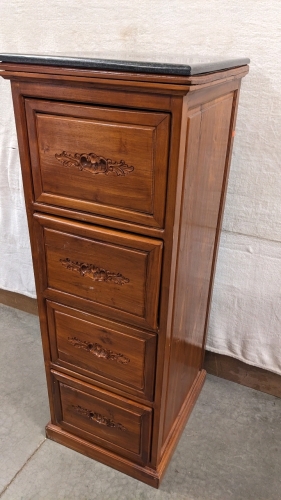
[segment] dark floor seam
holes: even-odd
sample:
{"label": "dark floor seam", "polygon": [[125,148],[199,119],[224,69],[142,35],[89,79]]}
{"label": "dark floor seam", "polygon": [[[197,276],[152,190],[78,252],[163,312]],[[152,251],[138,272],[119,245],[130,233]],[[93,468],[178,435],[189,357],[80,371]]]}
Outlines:
{"label": "dark floor seam", "polygon": [[29,462],[41,447],[43,445],[47,438],[45,438],[38,446],[34,451],[29,457],[23,465],[17,472],[13,477],[11,480],[0,493],[0,499],[2,496],[9,487],[19,474]]}

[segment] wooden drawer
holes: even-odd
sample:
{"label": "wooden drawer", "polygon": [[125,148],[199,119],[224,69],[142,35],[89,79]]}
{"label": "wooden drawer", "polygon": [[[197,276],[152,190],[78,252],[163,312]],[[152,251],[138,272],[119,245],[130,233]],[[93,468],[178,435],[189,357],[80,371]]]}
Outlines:
{"label": "wooden drawer", "polygon": [[56,416],[57,422],[62,428],[87,440],[93,442],[119,454],[140,462],[146,461],[149,457],[151,425],[152,409],[117,396],[88,384],[80,383],[76,380],[52,370],[54,379]]}
{"label": "wooden drawer", "polygon": [[36,201],[75,209],[156,227],[163,227],[165,202],[169,135],[169,115],[165,113],[144,112],[132,110],[122,110],[31,99],[26,99],[25,103],[28,127],[32,174]]}
{"label": "wooden drawer", "polygon": [[117,231],[107,230],[96,226],[79,223],[45,215],[35,214],[37,237],[39,252],[44,263],[46,271],[42,279],[43,290],[47,298],[105,316],[154,329],[157,329],[158,303],[162,246],[162,241],[133,235]]}
{"label": "wooden drawer", "polygon": [[47,301],[48,322],[52,361],[58,365],[72,370],[138,396],[153,400],[156,350],[156,335],[140,331],[128,326],[122,325],[55,303]]}

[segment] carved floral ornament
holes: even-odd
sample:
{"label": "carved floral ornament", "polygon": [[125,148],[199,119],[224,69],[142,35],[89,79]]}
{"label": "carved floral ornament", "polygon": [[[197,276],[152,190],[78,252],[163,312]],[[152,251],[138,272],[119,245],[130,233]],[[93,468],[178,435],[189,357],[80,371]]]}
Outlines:
{"label": "carved floral ornament", "polygon": [[121,285],[129,283],[129,279],[124,277],[121,273],[114,273],[106,270],[102,268],[98,267],[93,264],[90,264],[81,262],[73,261],[68,258],[60,259],[60,261],[64,267],[69,270],[79,273],[83,277],[88,277],[94,281],[105,282],[111,282],[115,284]]}
{"label": "carved floral ornament", "polygon": [[115,421],[100,414],[82,407],[79,405],[72,405],[72,406],[76,412],[82,415],[91,420],[92,420],[101,425],[104,425],[108,427],[115,428],[121,431],[126,431],[127,429],[120,423],[115,422]]}
{"label": "carved floral ornament", "polygon": [[75,153],[64,151],[59,154],[55,154],[55,158],[65,167],[76,167],[80,170],[89,172],[92,174],[104,174],[106,175],[113,174],[117,176],[124,176],[135,170],[134,167],[126,164],[124,160],[114,161],[110,159],[106,159],[105,157],[96,155],[95,153]]}
{"label": "carved floral ornament", "polygon": [[102,358],[107,360],[114,361],[121,364],[128,364],[130,361],[130,359],[124,355],[120,353],[115,352],[105,348],[101,345],[97,343],[93,343],[81,340],[76,337],[68,337],[68,342],[74,346],[75,348],[82,349],[98,357],[98,358]]}

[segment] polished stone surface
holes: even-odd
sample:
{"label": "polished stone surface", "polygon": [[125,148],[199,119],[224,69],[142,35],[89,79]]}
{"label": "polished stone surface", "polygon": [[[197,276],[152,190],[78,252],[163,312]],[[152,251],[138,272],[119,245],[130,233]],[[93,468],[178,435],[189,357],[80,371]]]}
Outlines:
{"label": "polished stone surface", "polygon": [[[9,461],[13,464],[14,479],[0,496],[2,500],[183,500],[280,500],[281,482],[281,427],[280,423],[281,399],[211,376],[207,380],[178,446],[159,490],[155,490],[144,484],[49,440],[44,441],[43,428],[48,419],[46,405],[42,357],[39,347],[39,334],[38,323],[36,317],[0,305],[2,313],[1,324],[4,333],[2,343],[2,356],[11,376],[5,376],[1,386],[1,392],[5,391],[5,407],[13,409],[13,416],[18,414],[23,425],[16,427],[16,438],[9,422],[11,413],[2,408],[2,428],[6,426],[6,446],[1,451],[3,464]],[[23,377],[16,377],[34,346],[32,361],[25,369]],[[27,447],[25,426],[29,427],[28,434],[30,444],[24,458],[23,452]],[[21,401],[28,399],[28,408],[22,406]],[[19,453],[21,460],[16,464],[13,460]],[[28,454],[32,457],[23,465],[23,461]],[[6,474],[3,484],[8,483]],[[10,478],[13,471],[10,466]],[[38,444],[43,443],[36,451]],[[33,422],[33,432],[30,428]]]}
{"label": "polished stone surface", "polygon": [[140,72],[154,74],[179,75],[186,76],[200,74],[244,65],[249,64],[250,60],[244,57],[230,59],[228,58],[218,58],[206,56],[192,56],[176,54],[172,55],[162,55],[156,54],[151,55],[134,53],[124,53],[120,52],[116,53],[92,53],[82,52],[84,53],[68,54],[63,53],[53,54],[0,54],[0,61],[28,64],[35,64],[61,66],[77,68],[92,69],[97,69],[111,71]]}

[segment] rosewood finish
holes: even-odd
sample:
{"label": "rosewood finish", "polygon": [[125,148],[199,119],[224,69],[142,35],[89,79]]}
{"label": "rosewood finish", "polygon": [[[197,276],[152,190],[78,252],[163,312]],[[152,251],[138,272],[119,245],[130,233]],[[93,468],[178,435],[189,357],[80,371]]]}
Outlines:
{"label": "rosewood finish", "polygon": [[36,201],[116,217],[134,222],[149,224],[158,227],[163,227],[165,201],[169,124],[170,118],[167,113],[150,113],[137,110],[123,110],[62,102],[31,99],[25,99],[25,105],[29,138],[33,183]]}
{"label": "rosewood finish", "polygon": [[101,268],[94,265],[81,262],[77,262],[73,261],[68,258],[60,259],[60,261],[65,268],[79,273],[82,276],[87,276],[94,281],[98,281],[111,282],[117,284],[122,285],[126,283],[129,283],[129,279],[124,277],[119,273],[114,273]]}
{"label": "rosewood finish", "polygon": [[133,171],[135,167],[129,166],[122,159],[118,162],[98,156],[94,153],[84,153],[82,154],[63,151],[61,154],[55,154],[55,158],[63,164],[63,166],[69,167],[74,166],[79,168],[79,170],[84,170],[89,172],[92,174],[103,174],[108,175],[112,173],[118,176],[121,175],[123,176]]}
{"label": "rosewood finish", "polygon": [[122,354],[114,352],[108,349],[103,348],[100,344],[84,341],[79,340],[77,337],[68,337],[68,342],[72,344],[74,347],[83,349],[97,356],[97,357],[101,357],[106,359],[113,360],[122,364],[127,364],[130,362],[130,358],[127,357]]}
{"label": "rosewood finish", "polygon": [[[67,67],[39,59],[17,58],[4,55],[0,64],[1,75],[11,81],[35,274],[41,328],[50,403],[51,421],[47,426],[47,437],[119,470],[157,488],[204,382],[203,357],[219,238],[234,134],[239,92],[242,77],[248,73],[247,59],[214,66],[188,66],[188,71],[170,64],[162,74],[148,65],[130,71],[130,67],[109,69],[93,61],[87,66],[74,61]],[[204,70],[196,75],[196,67]]]}

